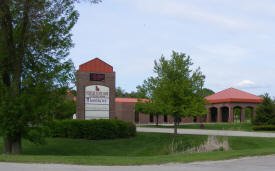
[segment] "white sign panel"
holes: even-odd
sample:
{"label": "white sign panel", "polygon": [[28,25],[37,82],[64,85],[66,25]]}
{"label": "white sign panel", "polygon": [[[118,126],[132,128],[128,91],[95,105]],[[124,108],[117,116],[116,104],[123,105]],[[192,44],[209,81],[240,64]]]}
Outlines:
{"label": "white sign panel", "polygon": [[90,85],[92,86],[87,86],[85,89],[85,119],[109,119],[109,88],[105,86],[97,85]]}

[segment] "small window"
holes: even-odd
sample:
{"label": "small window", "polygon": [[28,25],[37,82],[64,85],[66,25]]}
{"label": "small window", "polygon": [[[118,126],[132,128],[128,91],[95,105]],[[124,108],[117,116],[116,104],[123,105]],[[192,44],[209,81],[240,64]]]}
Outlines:
{"label": "small window", "polygon": [[150,122],[154,122],[154,115],[150,114]]}
{"label": "small window", "polygon": [[197,116],[193,117],[193,122],[196,123],[197,121],[197,117],[195,117]]}
{"label": "small window", "polygon": [[138,123],[139,121],[139,112],[135,111],[135,122]]}
{"label": "small window", "polygon": [[167,115],[164,115],[164,122],[168,122],[168,118]]}

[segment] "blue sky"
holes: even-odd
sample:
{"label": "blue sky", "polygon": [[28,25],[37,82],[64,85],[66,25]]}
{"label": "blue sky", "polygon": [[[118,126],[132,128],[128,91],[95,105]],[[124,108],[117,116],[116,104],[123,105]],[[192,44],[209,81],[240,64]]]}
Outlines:
{"label": "blue sky", "polygon": [[154,60],[158,60],[162,54],[169,59],[172,51],[172,50],[185,53],[191,56],[195,67],[200,66],[202,71],[206,76],[205,87],[209,88],[217,92],[227,88],[234,87],[258,95],[267,92],[275,96],[275,0],[269,0],[191,0],[104,0],[99,4],[81,3],[77,5],[80,15],[78,22],[73,30],[73,40],[76,46],[71,49],[70,58],[72,58],[76,68],[81,64],[96,57],[98,57],[113,66],[116,73],[116,86],[119,86],[128,91],[136,90],[136,86],[142,84],[143,80],[153,75],[153,70]]}

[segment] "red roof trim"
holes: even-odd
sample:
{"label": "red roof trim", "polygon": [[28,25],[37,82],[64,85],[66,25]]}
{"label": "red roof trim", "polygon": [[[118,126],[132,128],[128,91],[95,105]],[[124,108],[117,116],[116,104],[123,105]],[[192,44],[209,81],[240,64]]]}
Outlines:
{"label": "red roof trim", "polygon": [[80,65],[78,71],[90,72],[107,73],[115,73],[112,66],[98,58],[95,58],[85,63]]}
{"label": "red roof trim", "polygon": [[[138,101],[138,99],[136,98],[115,98],[115,102],[118,103],[137,103]],[[148,99],[141,99],[142,102],[144,102]]]}
{"label": "red roof trim", "polygon": [[113,68],[114,67],[104,61],[100,59],[97,57],[93,59],[78,66],[80,67],[91,62],[95,60],[98,60]]}
{"label": "red roof trim", "polygon": [[252,103],[261,103],[263,99],[263,98],[260,97],[252,94],[250,93],[245,92],[234,88],[231,88],[224,90],[212,95],[205,97],[208,102],[213,104],[216,103],[226,103],[235,102]]}

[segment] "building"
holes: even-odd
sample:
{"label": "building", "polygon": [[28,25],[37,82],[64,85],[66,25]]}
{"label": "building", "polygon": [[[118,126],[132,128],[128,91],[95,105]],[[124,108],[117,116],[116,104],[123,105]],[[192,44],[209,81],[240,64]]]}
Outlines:
{"label": "building", "polygon": [[[156,123],[157,119],[161,124],[164,123],[170,124],[174,122],[174,120],[171,116],[163,115],[158,116],[139,113],[135,111],[134,106],[137,101],[135,98],[115,98],[115,73],[112,66],[97,58],[80,65],[77,75],[77,119],[112,119],[116,118],[121,120],[130,121],[141,124],[149,124]],[[252,117],[255,115],[255,107],[263,100],[262,98],[246,92],[232,88],[230,88],[206,97],[208,103],[206,107],[209,113],[203,116],[183,118],[179,119],[181,123],[203,122],[227,122],[232,123],[236,118],[234,114],[234,109],[240,109],[241,113],[240,122],[245,122],[245,108],[251,109]]]}
{"label": "building", "polygon": [[[136,102],[137,104],[138,99],[134,98],[115,98],[115,118],[127,121],[131,121],[135,123],[142,124],[149,124],[156,123],[158,119],[158,123],[163,124],[170,124],[174,123],[174,118],[168,115],[159,115],[157,119],[157,117],[156,115],[152,115],[140,113],[135,111],[134,106]],[[182,118],[181,117],[180,122],[187,123],[192,123],[193,121],[193,117],[188,117],[190,118]]]}
{"label": "building", "polygon": [[234,88],[230,88],[228,89],[227,89],[212,95],[206,97],[206,100],[210,103],[205,107],[208,109],[208,113],[206,118],[206,122],[228,122],[232,123],[237,120],[236,119],[236,115],[234,115],[234,109],[238,108],[241,112],[240,122],[244,122],[246,121],[245,114],[245,109],[247,108],[251,110],[251,118],[255,117],[256,106],[260,103],[262,102],[263,98]]}

